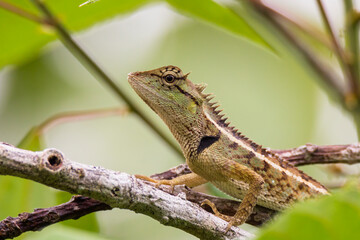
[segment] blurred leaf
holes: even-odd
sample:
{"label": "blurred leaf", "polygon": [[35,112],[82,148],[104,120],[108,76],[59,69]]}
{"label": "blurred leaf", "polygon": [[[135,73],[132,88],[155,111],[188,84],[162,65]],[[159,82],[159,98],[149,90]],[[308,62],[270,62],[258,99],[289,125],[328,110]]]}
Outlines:
{"label": "blurred leaf", "polygon": [[112,1],[104,0],[96,2],[96,4],[91,4],[83,7],[79,7],[85,0],[64,0],[60,1],[56,0],[46,0],[45,3],[49,6],[52,11],[60,20],[63,24],[71,30],[76,31],[81,30],[101,21],[108,19],[115,16],[119,14],[123,14],[131,12],[146,4],[155,1],[153,0],[132,0]]}
{"label": "blurred leaf", "polygon": [[312,240],[325,239],[330,240],[353,239],[360,239],[360,191],[354,187],[349,187],[338,192],[331,196],[315,200],[311,200],[295,205],[294,208],[282,215],[259,233],[258,240],[284,239],[289,240]]}
{"label": "blurred leaf", "polygon": [[[91,232],[99,232],[100,228],[95,213],[92,213],[75,220],[69,220],[61,222],[62,225],[83,230],[85,230]],[[56,195],[56,199],[57,203],[55,204],[61,204],[67,202],[71,199],[72,196],[73,195],[67,192],[62,192],[58,191]]]}
{"label": "blurred leaf", "polygon": [[[0,8],[0,53],[0,68],[8,64],[15,64],[23,62],[34,57],[45,44],[56,38],[54,30],[47,26],[43,26],[37,23],[33,22]],[[77,31],[84,29],[94,24],[119,14],[127,13],[135,10],[143,5],[153,0],[100,1],[96,4],[85,6],[80,8],[79,5],[85,1],[81,0],[47,0],[45,2],[54,13],[70,30]],[[31,1],[25,0],[13,0],[11,3],[25,10],[35,14],[41,16],[31,3]]]}
{"label": "blurred leaf", "polygon": [[[1,8],[0,9],[0,52],[1,50],[0,59],[0,68],[8,64],[23,62],[34,56],[42,46],[51,40],[55,39],[54,33],[49,31],[49,29],[42,27],[38,24],[18,16]],[[25,0],[14,0],[10,2],[30,12],[34,13],[35,11],[30,2]]]}
{"label": "blurred leaf", "polygon": [[213,24],[230,31],[238,35],[269,49],[274,50],[252,27],[240,16],[235,13],[231,10],[211,0],[166,0],[169,4],[179,11],[188,14],[193,17],[201,19]]}
{"label": "blurred leaf", "polygon": [[33,127],[20,142],[17,147],[20,147],[18,148],[34,151],[38,151],[42,150],[44,145],[42,137],[38,133],[38,131],[37,127]]}

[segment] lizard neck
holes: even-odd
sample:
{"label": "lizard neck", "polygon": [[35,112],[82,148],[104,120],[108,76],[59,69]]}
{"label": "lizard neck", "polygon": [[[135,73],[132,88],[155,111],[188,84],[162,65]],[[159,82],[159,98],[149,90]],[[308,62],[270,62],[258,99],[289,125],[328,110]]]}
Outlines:
{"label": "lizard neck", "polygon": [[[167,117],[163,119],[176,139],[180,145],[185,156],[188,160],[196,158],[199,152],[199,148],[201,148],[204,140],[208,142],[209,138],[219,138],[220,134],[219,130],[208,118],[209,115],[205,113],[207,106],[204,106],[204,109],[202,109],[192,116],[179,116],[175,114]],[[209,140],[213,142],[213,139]]]}
{"label": "lizard neck", "polygon": [[195,118],[191,119],[186,119],[184,122],[184,119],[174,116],[175,117],[163,119],[169,128],[175,138],[180,145],[184,155],[187,159],[193,156],[196,152],[198,146],[201,139],[204,134],[202,121],[197,121],[199,120]]}

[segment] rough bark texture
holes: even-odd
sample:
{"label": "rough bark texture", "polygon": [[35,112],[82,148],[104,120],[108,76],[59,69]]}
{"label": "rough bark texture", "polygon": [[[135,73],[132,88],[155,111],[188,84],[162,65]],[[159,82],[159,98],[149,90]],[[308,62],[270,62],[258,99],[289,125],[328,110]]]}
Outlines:
{"label": "rough bark texture", "polygon": [[253,236],[239,228],[233,227],[227,234],[223,233],[227,223],[199,207],[198,205],[186,200],[184,195],[174,196],[141,181],[128,174],[105,169],[100,167],[90,166],[70,161],[64,157],[62,153],[55,149],[48,149],[38,152],[33,152],[20,149],[7,144],[0,144],[0,174],[20,177],[32,180],[54,188],[66,191],[75,194],[80,194],[100,201],[112,207],[125,208],[150,216],[165,225],[176,227],[202,239],[244,239]]}
{"label": "rough bark texture", "polygon": [[69,202],[56,206],[48,208],[40,209],[36,209],[31,213],[21,213],[17,218],[9,217],[0,222],[0,239],[7,239],[16,237],[27,231],[37,231],[43,229],[43,228],[58,222],[70,219],[77,219],[82,216],[86,215],[93,212],[113,209],[109,205],[93,199],[87,197],[81,196],[74,196]]}
{"label": "rough bark texture", "polygon": [[326,164],[335,163],[354,164],[360,162],[360,146],[359,142],[354,144],[346,145],[335,145],[319,146],[312,144],[308,144],[296,148],[285,150],[269,150],[278,154],[283,158],[291,163],[296,166],[308,165],[313,164]]}
{"label": "rough bark texture", "polygon": [[[112,207],[100,201],[82,196],[77,196],[68,202],[57,206],[44,209],[37,209],[32,213],[21,213],[17,218],[9,217],[0,222],[0,239],[11,238],[18,236],[27,231],[36,231],[57,222],[69,219],[76,219],[92,212],[111,209]],[[295,166],[311,164],[336,163],[341,163],[352,164],[360,162],[360,144],[343,145],[319,146],[308,144],[294,149],[284,150],[271,150],[290,162]],[[189,201],[199,204],[205,199],[211,200],[221,212],[227,215],[233,215],[236,211],[239,205],[239,201],[224,199],[197,192],[182,186],[176,187],[174,191],[164,185],[161,190],[175,196],[179,195]],[[247,221],[247,223],[255,226],[259,226],[271,219],[277,212],[257,205],[252,214]],[[180,165],[162,173],[152,175],[151,177],[155,179],[171,179],[177,176],[192,172],[185,163]],[[56,155],[48,157],[44,165],[52,169],[62,165],[62,161]],[[1,147],[2,146],[12,147],[11,150],[15,152],[15,148],[5,143],[0,144],[0,158],[7,159],[6,154],[9,154],[9,149]],[[205,210],[211,212],[210,208],[206,207]],[[21,171],[22,167],[16,170]],[[39,153],[31,156],[35,157]],[[18,175],[9,173],[9,175]],[[80,175],[82,171],[79,169]]]}
{"label": "rough bark texture", "polygon": [[[60,221],[78,218],[92,212],[111,209],[112,207],[100,201],[82,196],[77,196],[70,201],[61,205],[44,209],[37,209],[32,213],[21,213],[17,218],[9,217],[0,222],[0,239],[16,237],[27,231],[35,231]],[[295,166],[311,164],[338,163],[354,164],[360,162],[360,144],[343,145],[319,146],[308,144],[294,149],[284,150],[271,150],[290,162]],[[205,199],[211,200],[221,212],[227,215],[233,215],[238,207],[239,202],[237,201],[220,198],[197,192],[182,186],[176,187],[174,191],[164,185],[161,190],[175,196],[179,195],[184,197],[185,199],[194,203],[199,204]],[[253,213],[247,221],[247,223],[255,226],[259,226],[271,219],[277,212],[257,205]],[[162,173],[152,175],[151,177],[155,179],[171,179],[177,176],[189,173],[191,172],[186,164],[182,164]],[[56,155],[49,157],[45,165],[52,169],[63,164]],[[4,158],[9,149],[3,149],[0,154]],[[13,147],[3,142],[0,146],[4,146]],[[206,207],[205,210],[211,213],[211,209]],[[9,172],[8,175],[16,175]],[[19,167],[18,171],[23,169]],[[80,175],[82,171],[79,169]]]}

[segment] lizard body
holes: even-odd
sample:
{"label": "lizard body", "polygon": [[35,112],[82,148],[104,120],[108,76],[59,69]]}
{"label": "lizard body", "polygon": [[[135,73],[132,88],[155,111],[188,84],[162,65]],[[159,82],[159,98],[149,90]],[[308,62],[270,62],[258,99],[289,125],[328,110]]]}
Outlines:
{"label": "lizard body", "polygon": [[200,84],[193,84],[179,68],[174,66],[166,66],[155,70],[130,73],[128,77],[129,83],[140,97],[158,114],[167,125],[174,136],[179,143],[192,173],[169,180],[156,181],[146,177],[139,177],[159,184],[176,185],[184,184],[190,187],[210,182],[218,188],[229,195],[242,200],[237,212],[233,217],[222,215],[210,201],[203,202],[211,206],[216,215],[229,222],[226,231],[233,225],[239,225],[245,222],[256,204],[276,210],[281,210],[285,209],[297,201],[328,193],[327,189],[318,182],[285,161],[278,156],[268,151],[239,133],[236,129],[230,126],[215,103],[211,102],[212,95],[202,93],[206,85]]}

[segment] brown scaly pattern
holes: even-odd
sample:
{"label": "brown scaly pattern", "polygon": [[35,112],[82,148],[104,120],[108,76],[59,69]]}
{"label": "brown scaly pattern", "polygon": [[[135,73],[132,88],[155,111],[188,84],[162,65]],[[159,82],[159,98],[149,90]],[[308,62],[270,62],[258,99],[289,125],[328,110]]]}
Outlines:
{"label": "brown scaly pattern", "polygon": [[299,176],[303,179],[312,183],[316,186],[326,189],[323,185],[306,174],[305,174],[300,170],[289,163],[276,154],[269,151],[251,140],[244,135],[237,129],[232,126],[230,126],[230,122],[228,122],[228,118],[223,114],[219,114],[223,111],[218,109],[221,106],[216,102],[211,102],[215,96],[212,94],[207,94],[203,93],[204,89],[205,89],[205,85],[195,85],[198,91],[205,101],[204,104],[208,104],[207,105],[211,111],[211,115],[216,122],[222,127],[228,130],[233,136],[242,141],[252,148],[256,152],[265,156],[270,160],[281,167],[290,171],[294,174]]}
{"label": "brown scaly pattern", "polygon": [[285,161],[250,140],[229,124],[216,103],[211,101],[213,95],[202,93],[206,85],[194,84],[182,75],[180,69],[174,66],[166,66],[161,68],[143,72],[135,72],[128,75],[129,82],[138,94],[162,119],[167,125],[181,146],[192,173],[180,176],[171,180],[156,180],[143,176],[137,175],[138,178],[153,182],[158,186],[163,184],[174,186],[184,184],[189,187],[197,186],[209,181],[224,192],[242,201],[235,215],[231,217],[218,213],[215,206],[209,201],[203,203],[210,206],[218,217],[228,221],[226,232],[234,225],[241,225],[249,215],[256,203],[277,210],[285,209],[298,200],[302,200],[324,194],[328,194],[327,190],[319,183]]}

